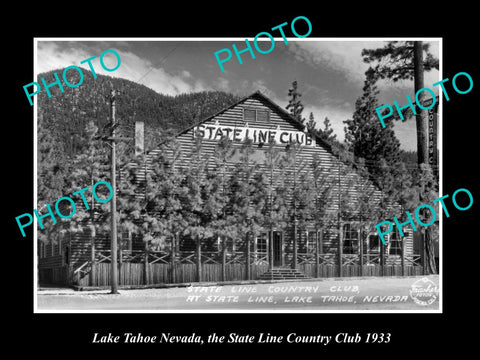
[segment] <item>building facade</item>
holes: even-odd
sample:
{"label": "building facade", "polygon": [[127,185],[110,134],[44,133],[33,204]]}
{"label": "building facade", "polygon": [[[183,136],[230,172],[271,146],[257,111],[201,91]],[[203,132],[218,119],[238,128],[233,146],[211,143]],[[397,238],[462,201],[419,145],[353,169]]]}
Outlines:
{"label": "building facade", "polygon": [[[382,245],[374,226],[378,221],[369,217],[370,211],[382,197],[381,192],[369,181],[344,164],[325,142],[305,130],[303,125],[259,91],[177,134],[176,139],[181,153],[180,166],[188,167],[192,164],[192,148],[200,140],[205,158],[213,155],[220,141],[228,137],[234,148],[240,148],[248,138],[253,150],[251,161],[259,166],[257,170],[268,177],[279,171],[268,162],[272,149],[281,157],[295,146],[294,161],[286,171],[294,175],[287,188],[303,175],[322,179],[320,186],[329,187],[320,203],[317,195],[312,195],[313,208],[322,214],[320,219],[313,216],[300,219],[301,205],[293,202],[293,194],[286,202],[290,209],[287,221],[255,232],[248,232],[234,240],[212,236],[199,242],[184,233],[162,244],[145,242],[142,235],[121,231],[119,258],[119,284],[124,285],[135,285],[208,281],[228,281],[285,278],[314,277],[420,275],[423,271],[421,263],[422,244],[411,229],[403,228],[405,235],[402,239],[397,231],[393,231],[386,246]],[[39,281],[84,286],[108,286],[110,281],[110,247],[109,234],[96,234],[93,226],[86,226],[82,233],[63,232],[55,235],[54,242],[38,245],[38,267]],[[137,169],[138,182],[146,181],[146,173],[161,156],[161,149],[148,152],[144,167]],[[240,160],[239,155],[233,155],[225,164],[226,176],[232,175]]]}

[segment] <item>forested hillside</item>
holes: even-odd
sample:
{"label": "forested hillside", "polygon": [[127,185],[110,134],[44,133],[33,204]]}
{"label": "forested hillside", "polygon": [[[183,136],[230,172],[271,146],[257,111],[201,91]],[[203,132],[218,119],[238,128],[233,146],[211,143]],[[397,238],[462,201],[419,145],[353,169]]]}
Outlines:
{"label": "forested hillside", "polygon": [[[62,94],[58,86],[53,86],[49,89],[52,95],[50,99],[44,89],[38,94],[38,131],[44,135],[39,137],[39,146],[48,136],[48,141],[53,143],[59,152],[69,158],[81,153],[85,147],[85,133],[86,125],[91,121],[101,131],[109,122],[109,107],[107,99],[111,89],[119,90],[121,94],[117,97],[116,118],[119,124],[117,133],[124,136],[133,136],[134,126],[135,121],[145,121],[146,148],[154,146],[160,132],[167,129],[178,131],[212,114],[237,101],[238,97],[227,93],[209,91],[171,96],[159,94],[147,87],[128,80],[100,75],[95,79],[90,71],[83,69],[84,76],[82,84],[74,89],[63,84],[64,90]],[[47,84],[52,84],[55,80],[53,73],[56,72],[61,79],[62,69],[38,75],[38,83],[43,76]],[[78,72],[69,71],[66,78],[72,84],[77,84],[80,80]]]}

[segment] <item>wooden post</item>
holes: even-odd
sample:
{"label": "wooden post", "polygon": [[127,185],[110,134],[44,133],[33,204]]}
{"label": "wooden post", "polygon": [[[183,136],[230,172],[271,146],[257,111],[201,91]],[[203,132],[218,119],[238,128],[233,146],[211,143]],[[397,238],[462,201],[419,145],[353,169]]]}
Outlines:
{"label": "wooden post", "polygon": [[226,242],[225,244],[226,239],[224,237],[222,244],[222,249],[221,253],[222,263],[221,262],[222,270],[222,281],[226,281],[226,249],[227,251]]}
{"label": "wooden post", "polygon": [[342,263],[343,243],[343,228],[341,220],[339,223],[338,248],[338,275],[339,277],[343,277],[343,267]]}
{"label": "wooden post", "polygon": [[324,250],[323,243],[323,238],[324,230],[323,226],[320,230],[319,243],[319,254],[323,254],[323,248]]}
{"label": "wooden post", "polygon": [[319,259],[320,249],[320,241],[321,233],[319,237],[319,230],[316,229],[316,234],[315,239],[316,237],[315,255],[316,273],[316,278],[319,278],[320,276],[320,263]]}
{"label": "wooden post", "polygon": [[92,224],[92,229],[90,234],[91,236],[91,258],[90,260],[91,264],[91,268],[89,276],[89,280],[90,286],[94,286],[96,285],[95,281],[96,279],[95,256],[95,236],[94,231],[95,231],[93,226]]}
{"label": "wooden post", "polygon": [[380,276],[384,276],[384,254],[385,246],[383,244],[379,243],[380,259]]}
{"label": "wooden post", "polygon": [[273,231],[271,228],[268,234],[269,248],[268,254],[269,266],[270,270],[274,269],[273,268]]}
{"label": "wooden post", "polygon": [[[405,250],[404,237],[402,237],[400,243],[401,241],[401,260],[402,276],[405,276]],[[398,237],[398,234],[397,235]]]}
{"label": "wooden post", "polygon": [[148,262],[149,256],[149,252],[148,241],[145,241],[144,252],[144,284],[147,285],[150,283],[149,274],[150,273],[149,268],[149,260]]}
{"label": "wooden post", "polygon": [[297,260],[298,255],[297,242],[297,221],[298,220],[294,219],[293,232],[293,256],[292,267],[293,269],[297,269]]}
{"label": "wooden post", "polygon": [[250,256],[251,258],[250,249],[250,235],[254,236],[253,235],[253,232],[249,232],[251,233],[247,233],[246,238],[246,252],[245,254],[246,258],[245,262],[246,270],[246,280],[250,280],[251,275],[250,272],[251,271],[250,266]]}
{"label": "wooden post", "polygon": [[[118,249],[118,284],[121,285],[122,285],[122,277],[123,279],[122,273],[123,261],[122,256],[123,258],[122,244],[123,246],[122,241]],[[125,285],[124,283],[123,285]]]}
{"label": "wooden post", "polygon": [[360,228],[358,232],[359,232],[359,263],[360,269],[359,276],[363,276],[364,255],[363,252],[363,232],[361,228]]}
{"label": "wooden post", "polygon": [[197,281],[200,282],[202,281],[202,273],[201,254],[201,244],[200,239],[197,235],[196,253],[197,252],[196,256],[197,268]]}
{"label": "wooden post", "polygon": [[177,234],[176,234],[172,237],[171,244],[171,254],[170,259],[171,279],[171,283],[176,283],[176,268],[175,264],[176,250],[176,240]]}

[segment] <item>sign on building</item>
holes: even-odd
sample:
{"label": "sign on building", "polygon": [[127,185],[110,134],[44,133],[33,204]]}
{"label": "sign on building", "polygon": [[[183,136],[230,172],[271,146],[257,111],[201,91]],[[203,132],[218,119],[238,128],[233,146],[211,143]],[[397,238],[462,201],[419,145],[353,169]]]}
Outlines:
{"label": "sign on building", "polygon": [[296,143],[305,146],[315,147],[315,142],[309,133],[298,131],[281,130],[278,126],[276,129],[254,128],[250,128],[247,123],[245,127],[239,127],[223,126],[217,123],[213,124],[202,124],[195,127],[193,134],[194,137],[200,137],[206,140],[211,140],[218,141],[226,136],[231,140],[235,142],[243,142],[246,138],[251,139],[254,144],[267,143],[274,141],[278,144],[283,144]]}

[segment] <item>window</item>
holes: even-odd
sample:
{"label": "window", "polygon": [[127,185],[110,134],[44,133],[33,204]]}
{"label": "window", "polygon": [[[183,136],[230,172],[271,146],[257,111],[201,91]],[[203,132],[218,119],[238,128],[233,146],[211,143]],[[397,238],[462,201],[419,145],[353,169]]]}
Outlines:
{"label": "window", "polygon": [[267,233],[263,233],[257,237],[256,240],[256,244],[257,252],[262,253],[267,253],[268,249]]}
{"label": "window", "polygon": [[62,255],[62,242],[64,235],[64,233],[61,233],[58,239],[58,255]]}
{"label": "window", "polygon": [[39,241],[38,244],[38,249],[39,257],[42,258],[46,257],[46,247],[44,242],[43,241]]}
{"label": "window", "polygon": [[181,237],[179,243],[179,251],[183,252],[184,251],[188,252],[191,251],[195,251],[196,247],[196,241],[189,235],[181,235]]}
{"label": "window", "polygon": [[123,232],[122,230],[121,245],[121,249],[126,252],[131,252],[132,250],[132,235],[130,231],[126,230],[124,230]]}
{"label": "window", "polygon": [[307,239],[306,248],[307,253],[315,253],[316,251],[316,243],[317,239],[316,232],[314,231],[308,231],[307,235]]}
{"label": "window", "polygon": [[269,112],[266,110],[257,110],[256,113],[257,117],[257,121],[269,122]]}
{"label": "window", "polygon": [[372,234],[368,236],[368,248],[369,252],[379,252],[380,239],[378,235],[377,235]]}
{"label": "window", "polygon": [[359,234],[357,229],[351,224],[345,224],[343,228],[343,253],[346,254],[357,254],[359,250],[358,247],[358,236]]}
{"label": "window", "polygon": [[389,254],[392,255],[401,255],[402,238],[401,238],[397,228],[396,226],[394,230],[390,235],[389,244]]}
{"label": "window", "polygon": [[270,119],[269,114],[269,110],[264,109],[244,108],[244,118],[245,122],[257,122],[255,121],[262,122],[268,122]]}
{"label": "window", "polygon": [[252,122],[256,121],[256,111],[253,109],[244,109],[244,120],[247,122]]}
{"label": "window", "polygon": [[70,247],[68,246],[66,246],[64,251],[63,254],[64,263],[65,265],[69,265],[70,260],[70,256],[69,251]]}
{"label": "window", "polygon": [[221,251],[223,250],[223,246],[225,246],[226,252],[230,254],[234,254],[236,251],[236,243],[234,239],[225,237],[225,238],[218,236],[217,239],[217,251]]}

